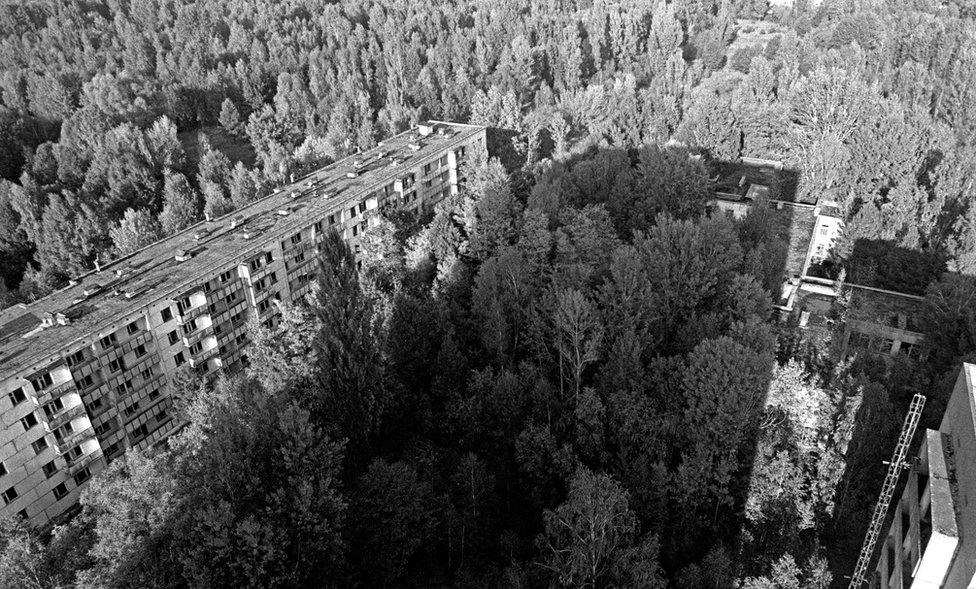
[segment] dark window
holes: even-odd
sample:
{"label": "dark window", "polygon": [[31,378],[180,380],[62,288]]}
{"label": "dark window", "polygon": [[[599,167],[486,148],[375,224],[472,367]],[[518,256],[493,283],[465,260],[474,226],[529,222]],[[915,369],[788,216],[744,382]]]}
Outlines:
{"label": "dark window", "polygon": [[49,478],[55,474],[58,470],[55,462],[53,460],[42,466],[42,470],[46,477]]}
{"label": "dark window", "polygon": [[75,446],[68,451],[65,455],[66,461],[70,463],[72,462],[81,456],[83,452],[81,446]]}
{"label": "dark window", "polygon": [[89,387],[93,384],[93,376],[89,374],[77,381],[76,382],[76,387],[83,390]]}
{"label": "dark window", "polygon": [[10,399],[12,404],[16,406],[20,403],[26,400],[26,396],[24,392],[22,387],[17,387],[19,388],[15,389],[8,395]]}
{"label": "dark window", "polygon": [[202,343],[200,342],[195,342],[189,349],[191,355],[195,355],[199,354],[202,349]]}
{"label": "dark window", "polygon": [[88,405],[91,410],[95,410],[99,409],[102,405],[103,403],[101,398],[94,398]]}
{"label": "dark window", "polygon": [[139,329],[138,321],[134,321],[127,325],[127,333],[130,335],[135,333],[140,330]]}
{"label": "dark window", "polygon": [[271,252],[267,252],[265,256],[265,260],[266,264],[269,264],[273,262],[273,256]]}
{"label": "dark window", "polygon": [[7,470],[5,466],[1,461],[0,464],[0,476],[3,476],[7,474]]}
{"label": "dark window", "polygon": [[367,207],[365,202],[361,202],[358,206],[359,206],[359,210],[361,213],[365,212]]}
{"label": "dark window", "polygon": [[76,485],[80,485],[87,481],[91,476],[88,466],[80,471],[74,476],[74,480]]}
{"label": "dark window", "polygon": [[173,314],[171,308],[167,307],[161,311],[161,319],[163,322],[167,322],[173,319]]}
{"label": "dark window", "polygon": [[40,391],[45,389],[53,384],[53,380],[49,372],[45,374],[31,379],[31,383],[35,390],[36,391]]}
{"label": "dark window", "polygon": [[66,358],[66,362],[69,367],[72,367],[84,361],[85,357],[83,350],[80,350],[75,353],[70,355]]}
{"label": "dark window", "polygon": [[172,331],[168,334],[168,341],[170,345],[172,345],[178,342],[180,338],[176,330]]}
{"label": "dark window", "polygon": [[45,450],[49,445],[45,437],[42,437],[32,443],[32,447],[37,455]]}
{"label": "dark window", "polygon": [[37,425],[38,421],[36,415],[32,412],[20,420],[25,430],[26,431]]}
{"label": "dark window", "polygon": [[153,367],[149,367],[142,371],[141,376],[142,380],[147,380],[151,378],[153,374]]}
{"label": "dark window", "polygon": [[119,441],[108,446],[105,450],[105,455],[111,457],[112,457],[118,454],[122,448],[121,448]]}
{"label": "dark window", "polygon": [[6,504],[10,504],[13,500],[17,498],[18,494],[14,487],[10,487],[2,493],[2,497],[5,503]]}
{"label": "dark window", "polygon": [[113,421],[115,420],[110,420],[110,421],[103,423],[99,425],[94,428],[94,433],[98,436],[102,436],[112,428],[114,424]]}
{"label": "dark window", "polygon": [[349,209],[350,217],[355,217],[358,215],[357,208],[354,206]]}
{"label": "dark window", "polygon": [[65,407],[61,398],[58,398],[45,405],[43,409],[45,413],[49,418],[59,412]]}
{"label": "dark window", "polygon": [[154,390],[150,392],[148,396],[149,400],[154,400],[159,397],[160,393],[159,389],[154,389]]}
{"label": "dark window", "polygon": [[68,493],[68,489],[64,483],[60,483],[52,490],[57,500],[64,498]]}
{"label": "dark window", "polygon": [[148,427],[144,424],[133,430],[132,434],[135,439],[140,440],[144,438],[148,435]]}
{"label": "dark window", "polygon": [[126,417],[130,417],[133,414],[139,410],[140,404],[138,401],[129,406],[124,409],[124,413]]}
{"label": "dark window", "polygon": [[109,362],[109,368],[111,372],[119,372],[125,370],[126,366],[123,358],[120,357],[116,359]]}
{"label": "dark window", "polygon": [[185,313],[191,306],[191,302],[189,298],[185,297],[177,301],[177,307],[181,314]]}
{"label": "dark window", "polygon": [[185,363],[186,359],[185,361],[184,353],[181,351],[174,356],[174,360],[176,364],[176,366],[180,366]]}
{"label": "dark window", "polygon": [[296,244],[301,242],[302,241],[302,237],[301,233],[298,233],[290,238],[291,244]]}
{"label": "dark window", "polygon": [[103,349],[108,349],[115,345],[117,338],[114,332],[105,337],[101,338],[100,342]]}
{"label": "dark window", "polygon": [[140,344],[135,350],[135,356],[138,358],[143,356],[147,353],[146,348],[144,344]]}

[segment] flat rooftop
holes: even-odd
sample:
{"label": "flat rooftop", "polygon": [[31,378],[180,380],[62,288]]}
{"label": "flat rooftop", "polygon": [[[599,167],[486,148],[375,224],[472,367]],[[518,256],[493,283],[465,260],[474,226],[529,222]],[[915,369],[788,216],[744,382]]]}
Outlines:
{"label": "flat rooftop", "polygon": [[[215,272],[224,270],[260,252],[265,244],[283,239],[318,218],[359,202],[372,191],[396,180],[423,160],[461,144],[483,131],[485,127],[432,121],[433,133],[423,137],[414,129],[385,140],[370,150],[341,159],[293,182],[254,202],[223,217],[199,223],[75,279],[69,286],[27,305],[17,305],[0,311],[0,380],[16,375],[35,365],[46,365],[59,357],[64,349],[91,342],[100,330],[163,298],[177,296],[201,283]],[[62,313],[71,321],[66,325],[41,326],[46,314]],[[181,262],[176,261],[177,252],[188,252],[191,257]],[[346,175],[351,172],[358,172],[353,178]]]}
{"label": "flat rooftop", "polygon": [[[921,321],[927,307],[927,303],[924,297],[858,285],[845,285],[851,292],[850,304],[848,308],[848,318],[906,330],[912,332],[921,333],[922,327]],[[904,323],[900,324],[899,316],[903,318]]]}
{"label": "flat rooftop", "polygon": [[[742,158],[736,161],[712,161],[709,165],[709,170],[714,183],[713,189],[719,197],[740,199],[753,198],[754,194],[750,194],[750,189],[759,188],[763,195],[772,200],[797,201],[796,192],[798,177],[797,172],[783,166],[782,162],[749,158]],[[816,204],[810,201],[805,204]]]}
{"label": "flat rooftop", "polygon": [[816,223],[815,211],[813,207],[789,203],[772,203],[769,214],[770,231],[775,237],[786,244],[786,257],[784,261],[784,277],[788,278],[802,275]]}

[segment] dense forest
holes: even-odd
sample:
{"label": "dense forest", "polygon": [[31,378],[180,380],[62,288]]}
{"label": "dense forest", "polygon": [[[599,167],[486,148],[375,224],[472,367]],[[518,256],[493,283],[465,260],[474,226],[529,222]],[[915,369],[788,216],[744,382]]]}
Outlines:
{"label": "dense forest", "polygon": [[[354,2],[215,0],[66,0],[0,4],[0,305],[35,299],[94,266],[196,222],[240,207],[301,174],[429,117],[490,125],[492,159],[430,217],[391,216],[367,234],[361,272],[337,235],[328,241],[315,294],[283,310],[280,327],[253,327],[252,368],[210,390],[187,378],[172,383],[186,427],[163,453],[126,455],[93,481],[74,520],[43,535],[15,521],[3,522],[0,585],[14,587],[336,586],[826,588],[849,574],[906,401],[918,389],[933,396],[928,421],[935,419],[958,362],[976,351],[976,208],[973,197],[976,114],[976,6],[966,1],[837,0],[772,8],[762,0]],[[798,174],[795,199],[836,201],[847,226],[826,271],[887,288],[897,280],[928,296],[928,361],[836,360],[831,342],[771,321],[784,247],[758,206],[741,222],[706,214],[715,165],[745,156],[780,159]],[[893,276],[886,268],[904,268],[917,277]]]}

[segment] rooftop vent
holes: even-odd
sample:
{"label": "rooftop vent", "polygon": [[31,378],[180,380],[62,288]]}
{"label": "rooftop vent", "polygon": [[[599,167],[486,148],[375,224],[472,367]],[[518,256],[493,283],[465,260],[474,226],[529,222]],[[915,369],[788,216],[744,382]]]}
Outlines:
{"label": "rooftop vent", "polygon": [[194,240],[199,241],[204,238],[208,235],[208,231],[204,230],[202,230],[194,233]]}
{"label": "rooftop vent", "polygon": [[57,312],[54,317],[57,324],[62,325],[66,325],[70,324],[71,320],[66,314],[62,312]]}
{"label": "rooftop vent", "polygon": [[256,231],[246,228],[244,228],[240,233],[241,237],[246,240],[249,239],[255,235],[256,235]]}
{"label": "rooftop vent", "polygon": [[350,171],[346,173],[346,177],[349,178],[356,178],[358,175],[358,173],[354,171]]}
{"label": "rooftop vent", "polygon": [[189,251],[184,249],[181,249],[176,252],[175,259],[176,262],[183,262],[187,261],[191,259],[192,255]]}
{"label": "rooftop vent", "polygon": [[233,229],[243,225],[245,221],[244,215],[236,215],[231,221],[230,227]]}
{"label": "rooftop vent", "polygon": [[387,152],[382,150],[378,152],[377,157],[380,159],[384,158],[387,154]]}
{"label": "rooftop vent", "polygon": [[358,169],[362,167],[363,166],[363,162],[361,160],[357,159],[353,161],[353,164],[354,168]]}
{"label": "rooftop vent", "polygon": [[399,158],[392,158],[390,165],[391,167],[395,167],[396,166],[400,163],[398,159]]}
{"label": "rooftop vent", "polygon": [[296,199],[302,195],[300,191],[296,190],[295,190],[290,193],[290,198],[295,199]]}
{"label": "rooftop vent", "polygon": [[97,293],[102,290],[103,286],[97,283],[93,283],[83,290],[84,297],[89,297]]}
{"label": "rooftop vent", "polygon": [[417,143],[410,143],[408,146],[410,150],[415,151],[417,151],[421,149],[421,144]]}
{"label": "rooftop vent", "polygon": [[427,136],[433,133],[434,129],[431,125],[422,124],[418,126],[418,130],[421,136]]}
{"label": "rooftop vent", "polygon": [[286,207],[282,207],[284,208],[279,208],[276,213],[280,216],[286,216],[290,214],[291,210]]}

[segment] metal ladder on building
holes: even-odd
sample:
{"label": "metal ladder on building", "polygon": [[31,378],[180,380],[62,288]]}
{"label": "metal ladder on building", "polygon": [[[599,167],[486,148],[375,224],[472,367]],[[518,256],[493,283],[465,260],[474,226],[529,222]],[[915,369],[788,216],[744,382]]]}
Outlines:
{"label": "metal ladder on building", "polygon": [[923,395],[915,393],[907,414],[884,481],[883,486],[865,537],[854,572],[848,589],[859,589],[864,582],[866,573],[874,552],[876,543],[882,531],[882,527],[885,521],[890,503],[902,471],[911,466],[904,461],[917,428],[926,399]]}

